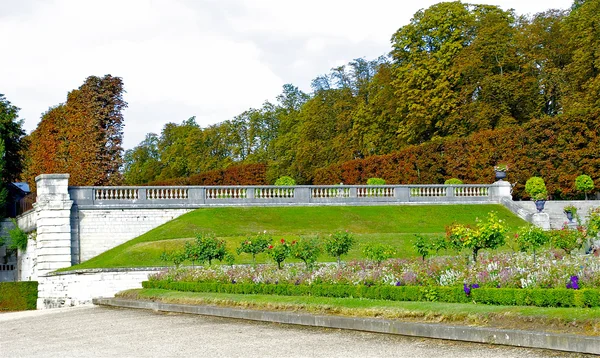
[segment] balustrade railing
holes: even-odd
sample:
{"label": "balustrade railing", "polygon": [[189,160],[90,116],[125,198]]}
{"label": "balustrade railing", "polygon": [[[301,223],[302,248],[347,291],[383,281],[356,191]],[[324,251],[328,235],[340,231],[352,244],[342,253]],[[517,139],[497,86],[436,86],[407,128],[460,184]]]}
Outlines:
{"label": "balustrade railing", "polygon": [[198,207],[214,205],[248,205],[293,204],[304,205],[329,203],[336,204],[385,203],[405,203],[416,202],[420,203],[459,202],[499,202],[498,186],[492,184],[488,185],[390,185],[376,186],[356,185],[279,187],[275,186],[180,186],[158,187],[69,187],[71,197],[77,205],[97,207],[106,206],[147,206],[158,205],[176,207]]}

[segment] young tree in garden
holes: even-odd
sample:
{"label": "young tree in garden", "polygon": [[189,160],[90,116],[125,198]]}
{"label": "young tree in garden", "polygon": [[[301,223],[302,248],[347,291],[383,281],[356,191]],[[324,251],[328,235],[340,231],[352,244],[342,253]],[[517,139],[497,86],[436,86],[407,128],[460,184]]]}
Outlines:
{"label": "young tree in garden", "polygon": [[594,188],[594,183],[591,177],[587,175],[583,174],[585,175],[581,175],[576,178],[575,183],[576,190],[581,191],[579,192],[584,192],[586,201],[588,198],[588,192],[592,191]]}
{"label": "young tree in garden", "polygon": [[41,173],[63,172],[70,173],[70,185],[107,185],[120,183],[121,179],[120,169],[123,163],[122,153],[123,117],[122,112],[128,104],[123,100],[123,84],[120,78],[109,75],[103,77],[89,76],[83,85],[68,94],[66,103],[49,109],[42,117],[41,121],[30,137],[31,145],[27,152],[27,170],[24,176],[30,185],[34,185],[33,179]]}

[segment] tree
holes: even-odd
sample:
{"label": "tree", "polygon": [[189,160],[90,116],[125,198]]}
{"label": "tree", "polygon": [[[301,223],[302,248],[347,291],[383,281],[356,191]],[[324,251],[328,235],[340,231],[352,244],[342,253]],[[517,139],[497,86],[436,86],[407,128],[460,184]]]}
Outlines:
{"label": "tree", "polygon": [[115,185],[122,181],[120,170],[123,163],[122,153],[123,118],[122,111],[128,105],[123,99],[123,84],[120,78],[107,75],[103,77],[89,76],[81,86],[68,94],[66,103],[49,109],[42,117],[41,121],[30,136],[29,140],[31,144],[27,151],[27,168],[24,176],[33,188],[35,176],[44,173],[66,172],[70,174],[70,185]]}
{"label": "tree", "polygon": [[148,133],[145,139],[137,146],[125,152],[124,165],[124,177],[125,183],[131,185],[148,183],[157,179],[160,174],[161,170],[160,154],[158,148],[159,137],[153,133]]}
{"label": "tree", "polygon": [[584,192],[586,201],[588,198],[587,193],[593,190],[594,188],[594,183],[591,177],[587,175],[583,174],[585,175],[581,175],[576,178],[575,183],[576,190]]}
{"label": "tree", "polygon": [[19,178],[23,169],[24,161],[22,156],[22,152],[26,145],[25,136],[25,132],[22,127],[23,121],[18,118],[18,113],[19,109],[8,101],[3,94],[0,94],[0,138],[4,143],[4,167],[0,174],[3,183],[7,184],[16,180]]}

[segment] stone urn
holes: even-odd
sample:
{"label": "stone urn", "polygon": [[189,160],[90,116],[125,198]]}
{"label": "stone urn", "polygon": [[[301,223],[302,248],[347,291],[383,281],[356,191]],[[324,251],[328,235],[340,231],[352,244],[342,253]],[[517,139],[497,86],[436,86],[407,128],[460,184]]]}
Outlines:
{"label": "stone urn", "polygon": [[506,178],[506,171],[502,171],[496,170],[495,173],[495,178],[498,182],[498,180],[502,180]]}
{"label": "stone urn", "polygon": [[536,200],[535,202],[536,208],[540,214],[543,210],[545,205],[546,200]]}

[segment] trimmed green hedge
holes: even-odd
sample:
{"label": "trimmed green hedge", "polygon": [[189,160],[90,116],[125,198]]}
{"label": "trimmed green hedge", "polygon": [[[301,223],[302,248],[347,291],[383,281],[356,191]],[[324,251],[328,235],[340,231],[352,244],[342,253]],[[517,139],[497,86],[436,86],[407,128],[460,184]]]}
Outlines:
{"label": "trimmed green hedge", "polygon": [[142,287],[192,292],[207,292],[241,294],[268,294],[288,296],[310,296],[343,298],[347,297],[377,299],[397,301],[432,301],[452,303],[466,303],[470,302],[493,305],[509,305],[551,307],[600,307],[600,289],[583,289],[579,290],[565,289],[523,289],[501,288],[482,288],[472,289],[470,296],[466,295],[462,287],[385,286],[339,285],[327,285],[323,284],[309,285],[269,284],[229,284],[206,282],[186,282],[144,281]]}
{"label": "trimmed green hedge", "polygon": [[36,310],[38,294],[38,282],[34,281],[24,281],[20,282],[0,282],[0,311]]}

